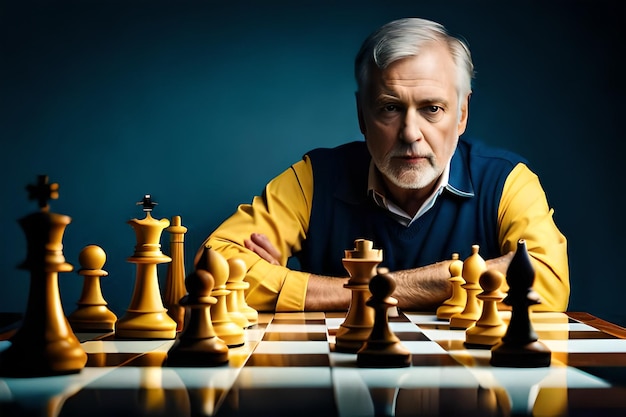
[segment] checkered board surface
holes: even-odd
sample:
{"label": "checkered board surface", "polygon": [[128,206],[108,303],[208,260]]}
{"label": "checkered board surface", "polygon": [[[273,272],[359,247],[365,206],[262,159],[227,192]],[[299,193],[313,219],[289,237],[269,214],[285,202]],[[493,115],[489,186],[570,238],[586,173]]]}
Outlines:
{"label": "checkered board surface", "polygon": [[[390,319],[390,327],[412,354],[412,365],[406,368],[379,369],[357,368],[355,354],[335,352],[335,334],[345,317],[345,313],[278,313],[260,315],[259,325],[246,330],[246,345],[229,350],[229,365],[210,368],[177,368],[161,366],[173,341],[155,340],[133,341],[110,338],[97,339],[96,335],[78,334],[89,357],[87,366],[78,374],[46,378],[0,379],[0,415],[111,416],[475,416],[535,415],[540,416],[626,416],[626,341],[562,314],[538,313],[533,315],[534,327],[540,339],[552,352],[552,365],[546,368],[502,368],[489,366],[490,350],[464,347],[464,330],[450,330],[447,323],[427,314],[402,313]],[[7,344],[0,341],[0,350]]]}

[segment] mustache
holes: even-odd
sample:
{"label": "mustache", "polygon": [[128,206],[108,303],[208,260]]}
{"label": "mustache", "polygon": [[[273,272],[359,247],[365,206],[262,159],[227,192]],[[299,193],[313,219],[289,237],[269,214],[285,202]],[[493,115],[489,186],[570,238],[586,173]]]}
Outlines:
{"label": "mustache", "polygon": [[388,157],[392,158],[395,157],[418,157],[430,159],[434,158],[434,155],[430,152],[426,152],[420,151],[416,145],[413,143],[411,144],[401,144],[397,145],[389,152]]}

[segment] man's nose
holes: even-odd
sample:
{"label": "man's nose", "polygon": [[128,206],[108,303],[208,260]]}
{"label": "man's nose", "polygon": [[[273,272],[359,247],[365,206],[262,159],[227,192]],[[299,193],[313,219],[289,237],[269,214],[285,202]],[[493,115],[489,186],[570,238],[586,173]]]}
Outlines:
{"label": "man's nose", "polygon": [[415,111],[408,110],[405,115],[400,133],[400,139],[408,143],[411,143],[423,139],[423,134],[420,125],[421,120]]}

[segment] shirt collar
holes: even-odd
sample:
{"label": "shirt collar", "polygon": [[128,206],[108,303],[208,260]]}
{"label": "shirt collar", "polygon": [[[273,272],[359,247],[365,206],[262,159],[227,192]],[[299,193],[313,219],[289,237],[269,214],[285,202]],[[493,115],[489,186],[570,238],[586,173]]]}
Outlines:
{"label": "shirt collar", "polygon": [[474,197],[474,190],[470,178],[469,170],[463,156],[463,151],[457,146],[450,163],[446,166],[433,192],[424,203],[413,218],[412,218],[395,204],[386,198],[383,184],[382,175],[376,167],[372,159],[370,160],[368,178],[368,194],[372,196],[376,204],[386,209],[399,221],[407,227],[414,221],[428,211],[434,204],[439,195],[445,190],[460,197],[469,198]]}
{"label": "shirt collar", "polygon": [[382,175],[375,165],[372,159],[370,162],[368,180],[368,194],[372,196],[377,205],[387,210],[403,225],[408,226],[414,221],[420,217],[430,209],[434,204],[436,199],[443,191],[446,186],[447,188],[450,169],[450,165],[446,166],[438,181],[438,183],[433,192],[425,201],[413,218],[392,201],[386,198]]}

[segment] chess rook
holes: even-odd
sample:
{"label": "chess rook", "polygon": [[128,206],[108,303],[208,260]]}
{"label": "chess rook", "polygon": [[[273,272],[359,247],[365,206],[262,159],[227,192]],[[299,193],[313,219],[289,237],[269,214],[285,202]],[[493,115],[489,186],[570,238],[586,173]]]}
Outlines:
{"label": "chess rook", "polygon": [[356,353],[367,339],[374,324],[374,310],[366,305],[367,300],[371,294],[369,290],[369,282],[376,272],[376,268],[382,260],[382,249],[373,249],[373,242],[362,239],[356,239],[354,250],[345,250],[345,256],[342,261],[350,276],[344,287],[351,291],[351,302],[345,319],[337,331],[335,349],[340,352],[347,352]]}
{"label": "chess rook", "polygon": [[543,343],[539,341],[531,323],[529,313],[529,306],[540,303],[539,295],[532,290],[535,273],[527,249],[525,239],[519,239],[517,246],[517,250],[507,270],[506,280],[509,286],[509,291],[503,302],[512,308],[510,321],[507,330],[500,343],[492,348],[490,364],[494,366],[509,367],[546,367],[551,365],[551,352]]}
{"label": "chess rook", "polygon": [[77,332],[108,331],[113,331],[118,317],[107,307],[107,303],[102,295],[100,279],[108,275],[106,271],[102,269],[106,260],[106,254],[102,248],[96,245],[88,245],[79,253],[79,261],[81,268],[77,273],[83,277],[83,288],[80,298],[77,303],[77,308],[68,318],[73,330]]}
{"label": "chess rook", "polygon": [[147,194],[143,200],[143,210],[146,214],[145,219],[133,219],[127,222],[134,229],[137,242],[133,256],[128,258],[128,262],[136,263],[136,271],[135,284],[130,304],[125,315],[116,322],[116,336],[122,338],[153,339],[173,339],[176,335],[177,323],[168,316],[161,297],[157,272],[157,265],[161,263],[170,262],[171,258],[161,252],[160,239],[162,232],[171,223],[166,219],[156,220],[150,214],[155,204]]}
{"label": "chess rook", "polygon": [[26,236],[27,246],[27,258],[18,268],[30,271],[30,284],[27,305],[22,325],[11,339],[11,345],[0,353],[0,375],[15,377],[35,377],[67,374],[79,372],[83,369],[87,361],[87,356],[75,335],[64,313],[60,297],[58,278],[59,272],[69,272],[73,270],[73,266],[65,261],[62,242],[64,231],[72,219],[68,216],[50,212],[47,201],[58,196],[58,184],[48,184],[48,176],[40,176],[37,186],[29,186],[30,198],[38,200],[40,211],[31,214],[18,221]]}

